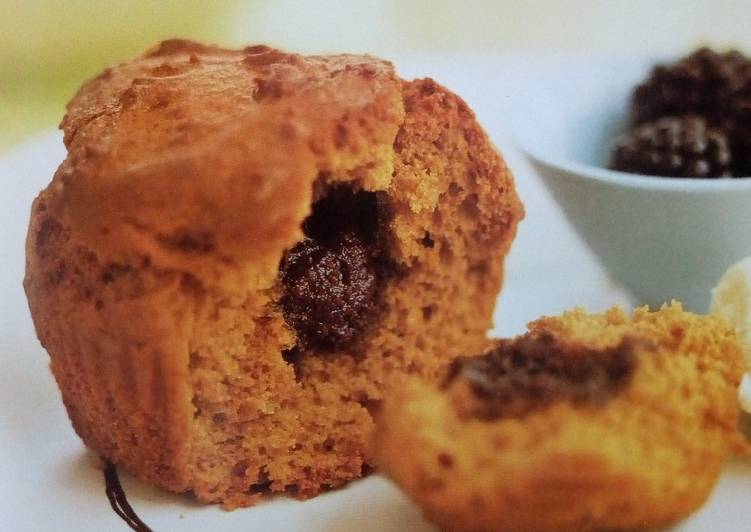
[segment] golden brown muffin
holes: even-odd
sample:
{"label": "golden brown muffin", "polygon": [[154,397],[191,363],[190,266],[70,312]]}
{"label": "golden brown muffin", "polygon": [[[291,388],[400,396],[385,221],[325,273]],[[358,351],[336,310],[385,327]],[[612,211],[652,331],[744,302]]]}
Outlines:
{"label": "golden brown muffin", "polygon": [[431,80],[403,81],[395,75],[391,64],[366,55],[300,56],[260,46],[231,51],[186,41],[166,41],[140,58],[109,69],[83,86],[70,103],[62,125],[68,156],[34,204],[27,244],[26,290],[38,336],[47,350],[73,426],[87,445],[149,483],[230,507],[254,503],[261,492],[282,491],[306,497],[360,476],[366,463],[365,445],[373,424],[370,411],[383,397],[385,383],[394,375],[413,374],[429,378],[456,354],[482,349],[502,277],[502,264],[523,212],[510,173],[463,100]]}
{"label": "golden brown muffin", "polygon": [[375,438],[377,462],[424,510],[427,517],[446,530],[481,531],[574,531],[651,528],[663,526],[688,515],[706,500],[729,454],[744,447],[738,431],[738,411],[735,397],[742,370],[739,340],[719,317],[702,317],[682,311],[678,302],[653,313],[642,307],[629,318],[617,307],[601,315],[588,315],[581,309],[531,323],[527,334],[512,340],[502,340],[484,356],[458,359],[439,387],[412,379],[389,395],[381,412]]}

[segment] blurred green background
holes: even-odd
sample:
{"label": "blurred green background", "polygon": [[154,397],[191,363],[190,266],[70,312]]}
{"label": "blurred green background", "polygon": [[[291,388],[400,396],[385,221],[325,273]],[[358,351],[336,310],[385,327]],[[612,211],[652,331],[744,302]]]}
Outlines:
{"label": "blurred green background", "polygon": [[81,83],[109,64],[134,56],[162,39],[179,36],[232,45],[261,42],[301,52],[364,51],[396,59],[409,54],[491,54],[515,52],[532,53],[680,53],[704,41],[720,47],[734,45],[749,51],[751,35],[748,31],[749,1],[725,0],[710,2],[695,0],[526,0],[457,0],[414,1],[404,0],[318,1],[284,0],[154,1],[0,0],[0,151],[58,123],[64,113],[64,105]]}
{"label": "blurred green background", "polygon": [[204,39],[219,39],[222,34],[221,28],[226,20],[225,12],[232,7],[232,2],[203,2],[195,0],[164,0],[152,2],[135,2],[123,0],[109,0],[100,2],[27,0],[22,1],[11,0],[0,19],[0,151],[41,129],[53,126],[62,118],[65,103],[86,78],[91,77],[105,66],[141,52],[146,47],[167,35],[189,35]]}

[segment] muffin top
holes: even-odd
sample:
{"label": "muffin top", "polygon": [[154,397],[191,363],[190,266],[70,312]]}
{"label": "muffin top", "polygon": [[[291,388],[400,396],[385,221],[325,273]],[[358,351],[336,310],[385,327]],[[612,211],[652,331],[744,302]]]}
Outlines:
{"label": "muffin top", "polygon": [[183,40],[167,40],[137,59],[108,69],[84,85],[70,102],[61,125],[68,154],[46,193],[46,204],[74,235],[108,261],[131,261],[146,255],[158,266],[188,270],[200,276],[216,277],[228,268],[237,273],[243,264],[257,271],[268,271],[263,262],[278,262],[282,250],[301,238],[300,223],[309,213],[315,185],[347,180],[368,191],[387,188],[393,169],[393,143],[404,115],[400,82],[390,63],[364,55],[301,56],[258,45],[234,51]]}

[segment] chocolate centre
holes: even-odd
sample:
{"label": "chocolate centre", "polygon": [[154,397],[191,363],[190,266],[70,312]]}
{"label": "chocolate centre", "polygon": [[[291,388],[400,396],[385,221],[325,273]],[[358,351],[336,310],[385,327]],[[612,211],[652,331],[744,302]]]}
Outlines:
{"label": "chocolate centre", "polygon": [[638,362],[634,350],[635,340],[626,337],[617,345],[609,349],[596,350],[581,346],[562,345],[554,336],[548,333],[533,332],[512,340],[501,341],[495,348],[481,356],[462,358],[455,361],[444,385],[446,388],[461,379],[467,382],[477,400],[469,413],[472,417],[491,420],[506,417],[521,417],[559,401],[568,401],[578,405],[602,406],[630,381]]}
{"label": "chocolate centre", "polygon": [[281,304],[286,321],[294,328],[303,347],[322,349],[340,348],[353,344],[377,314],[379,286],[385,277],[388,264],[383,245],[385,221],[377,193],[353,190],[344,186],[338,186],[329,190],[323,198],[314,203],[311,215],[304,221],[303,228],[306,238],[287,252],[280,266],[280,275],[284,288]]}

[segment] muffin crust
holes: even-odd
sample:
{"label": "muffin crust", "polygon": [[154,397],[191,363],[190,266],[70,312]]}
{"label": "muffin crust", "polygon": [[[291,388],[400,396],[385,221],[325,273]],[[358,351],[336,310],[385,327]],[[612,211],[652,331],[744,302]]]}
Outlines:
{"label": "muffin crust", "polygon": [[[458,353],[482,350],[502,276],[502,264],[523,213],[509,171],[463,101],[431,80],[401,81],[389,63],[367,56],[299,56],[260,46],[232,51],[185,41],[165,41],[142,57],[109,69],[83,86],[71,102],[62,124],[68,156],[34,204],[27,245],[26,290],[39,339],[51,355],[51,366],[75,430],[89,447],[148,482],[230,508],[251,504],[270,491],[307,497],[360,476],[368,461],[366,443],[373,426],[371,412],[383,398],[386,383],[395,375],[412,374],[430,379]],[[348,343],[310,346],[284,308],[284,260],[311,237],[303,231],[315,204],[337,192],[377,194],[389,215],[377,255],[398,273],[378,282],[374,305],[366,305],[367,319]]]}

